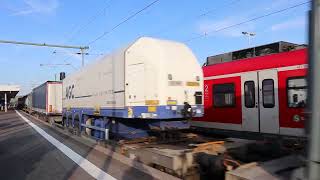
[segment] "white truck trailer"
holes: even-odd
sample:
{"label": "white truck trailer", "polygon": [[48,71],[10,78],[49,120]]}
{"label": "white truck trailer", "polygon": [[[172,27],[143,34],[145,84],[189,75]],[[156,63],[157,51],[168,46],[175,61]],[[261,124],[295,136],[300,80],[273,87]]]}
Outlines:
{"label": "white truck trailer", "polygon": [[[30,103],[30,98],[32,102],[31,105],[31,109],[36,112],[45,115],[49,116],[52,115],[61,115],[62,111],[62,82],[52,81],[48,81],[33,89],[31,93],[32,97],[28,97],[29,102],[27,103]],[[27,105],[30,106],[30,104]]]}

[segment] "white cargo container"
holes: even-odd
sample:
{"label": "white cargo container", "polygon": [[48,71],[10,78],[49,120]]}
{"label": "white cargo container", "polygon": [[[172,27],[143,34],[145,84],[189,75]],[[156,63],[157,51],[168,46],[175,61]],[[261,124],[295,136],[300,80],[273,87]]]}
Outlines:
{"label": "white cargo container", "polygon": [[[67,126],[71,125],[76,127],[80,122],[81,126],[89,127],[98,126],[102,128],[110,128],[112,132],[116,130],[120,132],[125,132],[133,136],[138,133],[137,129],[147,129],[152,127],[153,129],[186,128],[190,125],[181,120],[191,116],[198,117],[202,116],[203,110],[202,96],[203,88],[203,77],[201,67],[190,49],[182,43],[145,37],[142,37],[131,44],[109,55],[107,55],[92,64],[85,67],[79,71],[67,76],[63,81],[63,121]],[[110,123],[110,119],[115,119],[117,120]]]}
{"label": "white cargo container", "polygon": [[52,81],[48,81],[43,84],[37,87],[32,90],[32,97],[28,97],[32,102],[32,110],[46,115],[57,115],[62,113],[62,83],[60,82]]}
{"label": "white cargo container", "polygon": [[[75,108],[86,109],[90,108],[95,110],[108,109],[124,110],[126,111],[114,116],[120,116],[126,118],[136,117],[143,118],[177,118],[182,116],[177,113],[169,113],[162,112],[167,110],[176,111],[186,102],[193,106],[198,113],[197,115],[201,115],[202,102],[203,80],[202,70],[196,58],[188,47],[181,43],[170,41],[143,37],[126,47],[110,55],[105,56],[98,61],[73,74],[67,76],[63,81],[63,107],[67,109]],[[150,107],[142,109],[140,107]]]}

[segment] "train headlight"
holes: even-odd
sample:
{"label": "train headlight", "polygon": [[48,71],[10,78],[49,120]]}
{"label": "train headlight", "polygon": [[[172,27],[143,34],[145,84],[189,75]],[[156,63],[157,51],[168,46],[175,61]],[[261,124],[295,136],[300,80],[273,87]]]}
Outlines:
{"label": "train headlight", "polygon": [[202,112],[201,109],[196,109],[196,113],[199,114],[203,113]]}

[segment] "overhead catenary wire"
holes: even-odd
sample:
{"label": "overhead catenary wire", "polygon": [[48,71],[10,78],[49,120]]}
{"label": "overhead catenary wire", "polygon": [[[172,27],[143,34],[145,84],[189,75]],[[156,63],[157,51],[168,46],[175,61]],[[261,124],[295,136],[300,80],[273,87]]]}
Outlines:
{"label": "overhead catenary wire", "polygon": [[[76,36],[78,34],[86,28],[92,23],[103,13],[111,6],[111,2],[114,0],[109,0],[103,8],[96,14],[92,16],[88,20],[85,24],[76,26],[74,28],[71,32],[71,33],[65,42],[72,42]],[[71,55],[69,56],[63,60],[65,63],[69,63],[69,62],[66,61],[68,60],[73,56]],[[75,70],[76,68],[76,67],[70,63],[71,65]],[[55,48],[53,52],[57,51],[56,50]],[[55,54],[54,52],[53,54]]]}
{"label": "overhead catenary wire", "polygon": [[[125,19],[108,31],[106,31],[101,35],[97,37],[97,38],[92,41],[88,43],[88,46],[94,43],[106,35],[110,33],[116,29],[120,26],[136,16],[137,15],[144,11],[159,1],[161,0],[155,0],[146,6],[135,13],[131,15]],[[78,31],[78,33],[82,30],[88,25],[94,21],[98,16],[98,15],[91,17],[87,24],[81,27],[84,27],[82,28]],[[66,64],[68,59],[69,60],[72,56],[71,54],[70,56],[63,60]],[[110,6],[110,0],[108,5],[100,12],[102,12]],[[71,66],[75,69],[77,68],[71,64]]]}
{"label": "overhead catenary wire", "polygon": [[[87,52],[83,54],[92,56],[97,55],[103,55],[103,53],[94,53],[90,52],[92,53]],[[53,54],[64,54],[67,52],[54,51]],[[81,55],[81,53],[79,52],[73,52],[69,54],[76,55]]]}
{"label": "overhead catenary wire", "polygon": [[[210,14],[214,12],[216,12],[217,9],[221,9],[223,7],[219,7],[217,8],[211,9],[195,17],[198,18],[199,18]],[[233,0],[235,1],[231,1],[230,3],[223,5],[226,6],[232,5],[239,2],[240,1],[242,0]]]}
{"label": "overhead catenary wire", "polygon": [[[183,17],[177,21],[175,22],[177,23],[173,23],[167,26],[156,32],[152,33],[153,34],[162,34],[166,32],[171,29],[172,29],[172,26],[177,26],[183,23],[184,23],[186,18],[184,17]],[[214,8],[206,11],[202,13],[192,17],[192,19],[196,19],[195,20],[208,15],[214,13],[212,12],[216,12],[216,10],[223,8],[220,6],[221,7]],[[234,0],[229,3],[222,5],[225,7],[233,5],[237,3],[242,0]]]}
{"label": "overhead catenary wire", "polygon": [[160,0],[156,0],[154,1],[153,1],[146,6],[141,9],[138,11],[129,16],[119,23],[113,27],[109,30],[104,32],[96,38],[88,43],[88,45],[90,45],[94,43],[102,38],[107,35],[114,31],[116,29],[123,24],[124,24],[142,12],[146,10],[152,6]]}
{"label": "overhead catenary wire", "polygon": [[205,37],[209,35],[210,33],[214,33],[222,31],[228,29],[244,24],[264,18],[272,15],[281,13],[289,10],[292,9],[299,7],[306,4],[310,3],[312,1],[307,1],[302,3],[279,10],[266,14],[249,19],[246,20],[241,22],[230,25],[225,27],[219,28],[215,30],[206,32],[206,33],[198,35],[189,39],[185,40],[185,42],[188,42]]}
{"label": "overhead catenary wire", "polygon": [[70,66],[74,69],[76,70],[77,68],[71,63],[67,61],[73,56],[71,55],[69,56],[63,60],[65,64],[66,63],[70,63]]}
{"label": "overhead catenary wire", "polygon": [[69,39],[66,41],[68,42],[72,41],[75,37],[75,35],[79,33],[85,29],[86,28],[92,23],[96,20],[97,20],[98,17],[106,11],[106,9],[108,9],[111,5],[112,0],[109,0],[106,4],[106,6],[100,10],[97,14],[93,15],[87,22],[78,28],[78,30],[74,31],[76,30],[70,31],[72,32]]}

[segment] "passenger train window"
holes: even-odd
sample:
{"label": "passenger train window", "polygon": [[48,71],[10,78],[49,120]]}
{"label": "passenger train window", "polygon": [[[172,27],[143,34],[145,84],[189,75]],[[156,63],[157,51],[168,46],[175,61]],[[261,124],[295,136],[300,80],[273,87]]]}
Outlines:
{"label": "passenger train window", "polygon": [[275,106],[274,89],[274,81],[271,79],[266,79],[262,81],[262,89],[263,103],[263,107],[266,108],[273,108]]}
{"label": "passenger train window", "polygon": [[245,107],[250,108],[254,108],[255,106],[255,86],[254,81],[246,81],[244,84],[244,93]]}
{"label": "passenger train window", "polygon": [[230,84],[224,84],[214,85],[213,87],[213,91],[214,97],[213,95],[214,106],[217,107],[231,107],[235,106],[235,88],[233,83],[228,83]]}
{"label": "passenger train window", "polygon": [[296,77],[292,78],[288,78],[287,83],[287,89],[288,103],[288,107],[293,108],[302,108],[306,106],[307,96],[307,81],[305,77]]}

